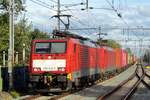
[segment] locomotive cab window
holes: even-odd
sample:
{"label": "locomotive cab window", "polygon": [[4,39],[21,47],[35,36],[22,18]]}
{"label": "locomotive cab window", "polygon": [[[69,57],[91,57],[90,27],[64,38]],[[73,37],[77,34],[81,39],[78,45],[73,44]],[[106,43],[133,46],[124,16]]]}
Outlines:
{"label": "locomotive cab window", "polygon": [[35,48],[35,52],[38,53],[49,53],[50,49],[50,44],[48,43],[36,43]]}
{"label": "locomotive cab window", "polygon": [[40,53],[45,54],[49,53],[47,54],[53,53],[51,54],[56,53],[65,53],[66,51],[66,42],[42,42],[44,43],[40,42],[42,43],[36,43],[35,48],[35,53]]}
{"label": "locomotive cab window", "polygon": [[52,42],[51,45],[51,49],[50,53],[65,53],[66,49],[66,43],[64,42]]}

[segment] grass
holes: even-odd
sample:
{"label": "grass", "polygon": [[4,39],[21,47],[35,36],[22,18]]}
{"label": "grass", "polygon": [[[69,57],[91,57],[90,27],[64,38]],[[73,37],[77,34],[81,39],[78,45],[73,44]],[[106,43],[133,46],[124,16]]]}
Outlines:
{"label": "grass", "polygon": [[145,66],[145,68],[150,68],[150,66]]}
{"label": "grass", "polygon": [[2,78],[0,76],[0,91],[2,91]]}
{"label": "grass", "polygon": [[14,97],[12,98],[16,98],[20,97],[20,95],[17,91],[14,90],[9,93]]}

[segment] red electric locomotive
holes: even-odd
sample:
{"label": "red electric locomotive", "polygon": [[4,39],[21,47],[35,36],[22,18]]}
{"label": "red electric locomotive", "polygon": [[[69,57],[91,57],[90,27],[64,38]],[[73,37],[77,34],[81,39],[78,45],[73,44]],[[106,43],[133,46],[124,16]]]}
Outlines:
{"label": "red electric locomotive", "polygon": [[[73,88],[71,87],[76,87],[92,83],[100,78],[105,73],[108,71],[114,71],[114,70],[122,68],[122,65],[121,67],[123,60],[121,59],[127,59],[125,58],[120,58],[123,57],[127,57],[125,56],[120,56],[122,55],[118,52],[121,52],[121,50],[115,50],[111,48],[106,47],[102,47],[94,42],[82,37],[75,35],[67,36],[69,35],[63,35],[67,33],[62,32],[61,35],[62,36],[66,37],[64,38],[59,39],[59,38],[47,40],[33,40],[32,43],[32,48],[30,64],[29,70],[30,72],[30,79],[32,83],[34,83],[37,88],[48,89],[49,91],[58,90],[62,91],[63,90],[69,90]],[[127,64],[125,63],[123,65],[124,66]],[[119,61],[118,59],[117,57],[119,57]]]}

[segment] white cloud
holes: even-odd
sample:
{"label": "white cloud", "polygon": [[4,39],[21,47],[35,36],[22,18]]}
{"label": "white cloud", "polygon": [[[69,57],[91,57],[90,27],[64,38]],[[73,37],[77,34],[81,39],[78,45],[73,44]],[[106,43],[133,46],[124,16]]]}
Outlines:
{"label": "white cloud", "polygon": [[[125,27],[129,27],[122,21],[124,20],[130,27],[137,27],[141,26],[146,27],[150,27],[150,6],[148,3],[146,7],[144,3],[139,4],[137,3],[130,3],[129,1],[128,5],[126,4],[122,5],[122,9],[119,9],[119,12],[122,14],[123,20],[121,20],[114,11],[102,10],[91,10],[87,11],[73,10],[71,13],[70,11],[64,12],[62,13],[69,14],[73,14],[73,16],[71,19],[71,27],[74,28],[96,27],[102,26],[102,32],[107,33],[109,34],[104,38],[109,38],[117,40],[119,39],[123,40],[128,39],[135,39],[142,38],[147,39],[149,35],[149,31],[144,31],[144,36],[142,32],[142,30],[130,31],[129,32],[126,30],[123,36],[122,31],[123,30],[109,30],[103,29],[103,27],[107,28],[108,27],[121,27],[119,28]],[[39,23],[39,26],[45,25],[49,25],[44,27],[48,28],[45,30],[50,30],[54,29],[57,23],[57,20],[55,19],[51,19],[49,18],[57,13],[48,9],[37,5],[29,1],[28,1],[26,5],[27,7],[27,13],[30,20],[36,23]],[[98,36],[94,33],[98,33],[98,30],[84,30],[82,31],[76,31],[78,34],[86,36],[95,40]],[[110,7],[106,2],[105,0],[102,0],[100,3],[99,0],[94,0],[96,1],[89,1],[91,2],[89,6],[100,7],[106,8],[110,8]],[[60,3],[69,3],[67,4],[74,2],[74,3],[79,2],[74,0],[70,1],[66,0],[67,1],[63,1]],[[128,42],[125,44],[124,42],[120,42],[125,46],[127,44],[132,45],[136,44],[133,42]],[[80,7],[75,7],[75,9],[80,9],[86,6],[82,6]],[[148,44],[150,42],[143,42],[144,44]]]}

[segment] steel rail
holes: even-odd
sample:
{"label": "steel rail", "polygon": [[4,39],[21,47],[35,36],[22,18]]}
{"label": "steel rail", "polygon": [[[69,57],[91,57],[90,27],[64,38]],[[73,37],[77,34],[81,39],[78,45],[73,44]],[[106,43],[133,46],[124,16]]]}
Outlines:
{"label": "steel rail", "polygon": [[[150,89],[150,85],[145,82],[143,78],[141,81],[146,87]],[[140,78],[141,77],[137,74],[136,74],[138,78],[139,80]]]}
{"label": "steel rail", "polygon": [[128,94],[124,94],[126,95],[121,99],[124,100],[128,100],[133,94],[137,88],[138,86],[144,78],[145,76],[145,72],[142,66],[141,66],[143,74],[141,75],[143,76],[140,76],[138,74],[136,70],[136,76],[139,76],[139,78],[139,79],[133,86],[127,93]]}
{"label": "steel rail", "polygon": [[134,78],[136,75],[137,67],[136,70],[130,77],[119,84],[119,85],[109,92],[102,96],[100,96],[96,99],[99,100],[104,100],[105,98],[109,98],[108,97],[119,89],[130,80]]}
{"label": "steel rail", "polygon": [[66,96],[70,95],[72,93],[67,92],[60,95],[56,96],[55,96],[47,100],[57,100]]}
{"label": "steel rail", "polygon": [[145,75],[146,76],[149,78],[150,78],[150,74],[149,76],[146,72]]}
{"label": "steel rail", "polygon": [[35,95],[32,95],[21,100],[31,100],[41,97],[41,95],[39,94]]}
{"label": "steel rail", "polygon": [[[149,89],[150,89],[150,85],[143,80],[145,79],[142,79],[142,83]],[[149,78],[150,78],[150,77],[146,72],[143,67],[141,67],[144,74],[146,76]],[[140,79],[140,76],[137,74],[136,74],[139,79]]]}

